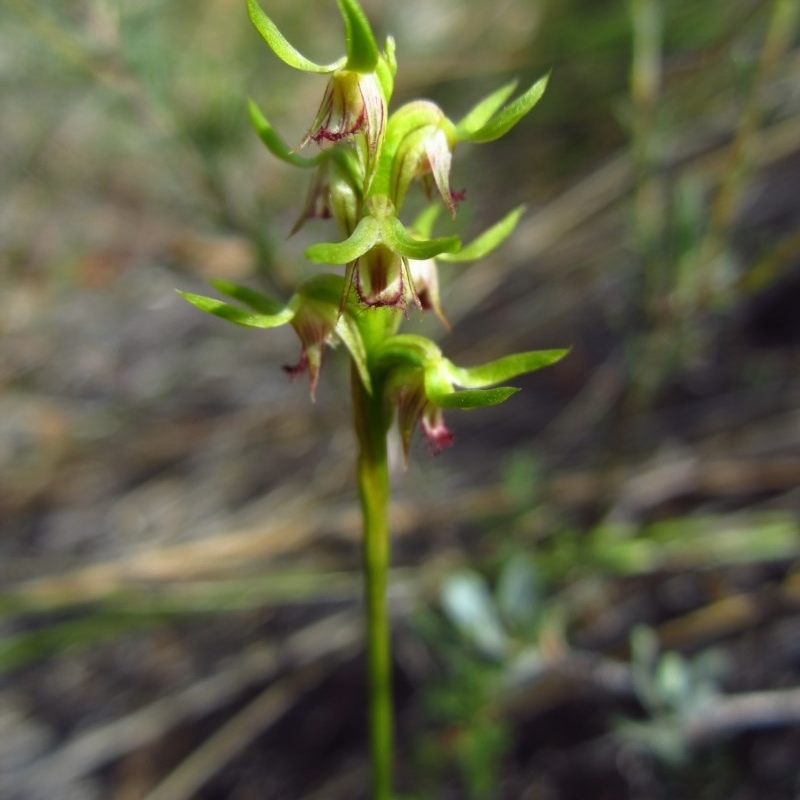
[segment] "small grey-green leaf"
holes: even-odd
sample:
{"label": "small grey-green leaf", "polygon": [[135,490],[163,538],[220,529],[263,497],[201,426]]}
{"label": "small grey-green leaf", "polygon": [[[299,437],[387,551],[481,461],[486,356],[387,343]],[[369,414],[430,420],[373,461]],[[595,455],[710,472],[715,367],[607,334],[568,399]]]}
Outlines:
{"label": "small grey-green leaf", "polygon": [[425,260],[446,252],[457,252],[460,247],[460,239],[454,236],[431,239],[416,238],[411,234],[397,217],[391,216],[381,221],[381,232],[384,243],[391,249],[403,256],[416,260]]}
{"label": "small grey-green leaf", "polygon": [[248,100],[248,111],[251,122],[259,137],[272,154],[281,160],[291,165],[303,168],[310,168],[318,165],[323,157],[322,152],[311,158],[304,157],[294,152],[277,133],[257,106],[254,101]]}
{"label": "small grey-green leaf", "polygon": [[372,72],[376,69],[379,55],[373,33],[365,14],[356,0],[339,0],[339,5],[345,26],[347,49],[347,55],[346,68],[361,73]]}
{"label": "small grey-green leaf", "polygon": [[444,612],[463,635],[486,655],[495,658],[501,658],[507,652],[507,638],[485,580],[474,571],[464,570],[448,577],[441,588],[441,601]]}
{"label": "small grey-green leaf", "polygon": [[[490,389],[471,389],[446,393],[428,392],[429,399],[436,405],[443,408],[455,408],[466,410],[491,406],[499,404],[518,392],[519,388],[509,387],[498,387]],[[426,390],[428,385],[426,381]]]}
{"label": "small grey-green leaf", "polygon": [[537,577],[531,561],[522,554],[518,554],[507,560],[500,573],[496,592],[498,609],[505,620],[521,633],[530,633],[539,612],[539,590]]}

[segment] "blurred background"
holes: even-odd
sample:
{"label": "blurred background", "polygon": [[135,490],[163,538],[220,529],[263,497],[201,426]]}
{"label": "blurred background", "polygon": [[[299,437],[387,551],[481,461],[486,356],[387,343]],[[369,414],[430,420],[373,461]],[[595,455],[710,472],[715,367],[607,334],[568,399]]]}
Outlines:
{"label": "blurred background", "polygon": [[[781,800],[800,797],[800,125],[799,0],[363,0],[378,36],[395,36],[399,63],[395,103],[424,95],[456,119],[487,92],[516,76],[522,89],[551,70],[549,89],[535,110],[500,142],[457,150],[452,185],[467,192],[454,229],[469,239],[521,202],[528,210],[515,235],[488,260],[441,270],[450,332],[412,312],[407,329],[435,336],[447,356],[466,367],[517,350],[572,346],[567,360],[517,383],[525,390],[499,408],[447,416],[457,443],[436,458],[415,440],[408,469],[394,467],[393,604],[399,783],[405,798]],[[244,282],[284,298],[308,271],[303,248],[334,233],[321,222],[286,238],[304,203],[307,178],[271,158],[248,125],[245,100],[252,96],[288,142],[300,141],[315,113],[326,82],[279,63],[249,24],[243,0],[5,0],[0,6],[0,409],[0,796],[9,800],[367,798],[367,781],[357,508],[344,354],[327,358],[315,403],[279,369],[300,351],[293,332],[238,329],[195,311],[173,289],[206,292],[210,276]],[[292,43],[319,62],[342,54],[341,22],[334,0],[265,0],[265,8]]]}

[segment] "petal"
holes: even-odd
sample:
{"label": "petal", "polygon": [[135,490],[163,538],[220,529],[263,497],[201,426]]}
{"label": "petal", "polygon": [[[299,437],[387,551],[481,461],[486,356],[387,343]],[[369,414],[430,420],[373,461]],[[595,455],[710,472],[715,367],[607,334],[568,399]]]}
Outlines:
{"label": "petal", "polygon": [[408,273],[402,257],[386,247],[379,244],[359,258],[354,265],[354,282],[360,301],[368,306],[405,308],[407,292],[410,288],[406,281]]}
{"label": "petal", "polygon": [[425,148],[429,169],[441,197],[451,215],[455,218],[456,210],[450,188],[449,181],[452,159],[452,149],[446,135],[445,130],[438,129],[425,140]]}
{"label": "petal", "polygon": [[450,325],[444,314],[441,304],[439,292],[438,271],[435,259],[428,259],[423,261],[413,260],[409,261],[409,270],[414,289],[418,297],[423,310],[433,310],[436,315],[445,328],[450,329]]}

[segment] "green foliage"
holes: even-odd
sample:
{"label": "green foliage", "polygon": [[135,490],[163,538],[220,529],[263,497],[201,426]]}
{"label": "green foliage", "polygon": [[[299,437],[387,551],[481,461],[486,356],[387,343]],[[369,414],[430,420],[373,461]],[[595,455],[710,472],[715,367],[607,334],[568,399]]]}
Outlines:
{"label": "green foliage", "polygon": [[[428,613],[417,618],[417,630],[442,662],[443,675],[425,689],[423,707],[426,730],[417,742],[416,757],[423,796],[438,797],[443,782],[455,782],[471,800],[487,800],[495,795],[502,773],[503,760],[512,742],[511,730],[496,706],[501,689],[502,670],[496,661],[475,657],[474,651],[465,651],[441,620]],[[459,605],[460,601],[455,597],[445,601],[447,595],[461,592],[456,583],[464,581],[462,586],[473,585],[467,592],[475,591],[475,575],[454,576],[450,588],[443,587],[443,601]],[[466,607],[454,612],[464,623],[470,631],[476,631],[475,620],[470,620]],[[476,590],[483,596],[484,587]],[[485,613],[488,606],[478,613]],[[466,601],[471,605],[475,599]]]}
{"label": "green foliage", "polygon": [[706,650],[692,660],[674,652],[659,654],[657,638],[649,628],[637,627],[631,633],[631,667],[636,695],[650,716],[646,721],[623,720],[618,726],[618,734],[625,740],[645,748],[667,763],[676,766],[685,764],[690,756],[690,744],[686,738],[686,721],[694,717],[710,713],[721,694],[719,683],[727,671],[727,663],[721,653],[712,649]]}

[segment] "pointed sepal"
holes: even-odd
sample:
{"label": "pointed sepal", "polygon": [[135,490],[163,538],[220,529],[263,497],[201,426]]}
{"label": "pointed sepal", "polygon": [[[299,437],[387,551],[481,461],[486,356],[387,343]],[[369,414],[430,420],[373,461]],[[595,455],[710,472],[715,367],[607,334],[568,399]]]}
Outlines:
{"label": "pointed sepal", "polygon": [[318,64],[308,59],[300,53],[286,40],[277,27],[267,15],[256,0],[247,0],[247,7],[249,18],[256,29],[268,45],[279,58],[291,67],[306,72],[322,74],[330,73],[344,66],[347,58],[343,57],[327,65]]}
{"label": "pointed sepal", "polygon": [[294,149],[290,148],[275,130],[257,106],[251,99],[248,103],[248,111],[251,122],[259,137],[272,154],[281,160],[293,166],[304,168],[310,168],[318,165],[322,157],[322,153],[310,158],[299,155]]}
{"label": "pointed sepal", "polygon": [[367,18],[359,4],[354,0],[339,0],[339,6],[345,27],[347,51],[346,69],[364,73],[375,71],[379,57],[379,53],[371,27]]}
{"label": "pointed sepal", "polygon": [[[536,104],[544,94],[549,76],[545,75],[535,83],[524,93],[485,119],[485,108],[476,114],[474,108],[456,127],[456,135],[458,140],[479,143],[491,142],[501,137],[517,124]],[[490,103],[486,108],[491,108],[494,103]],[[484,124],[476,125],[477,121]]]}

